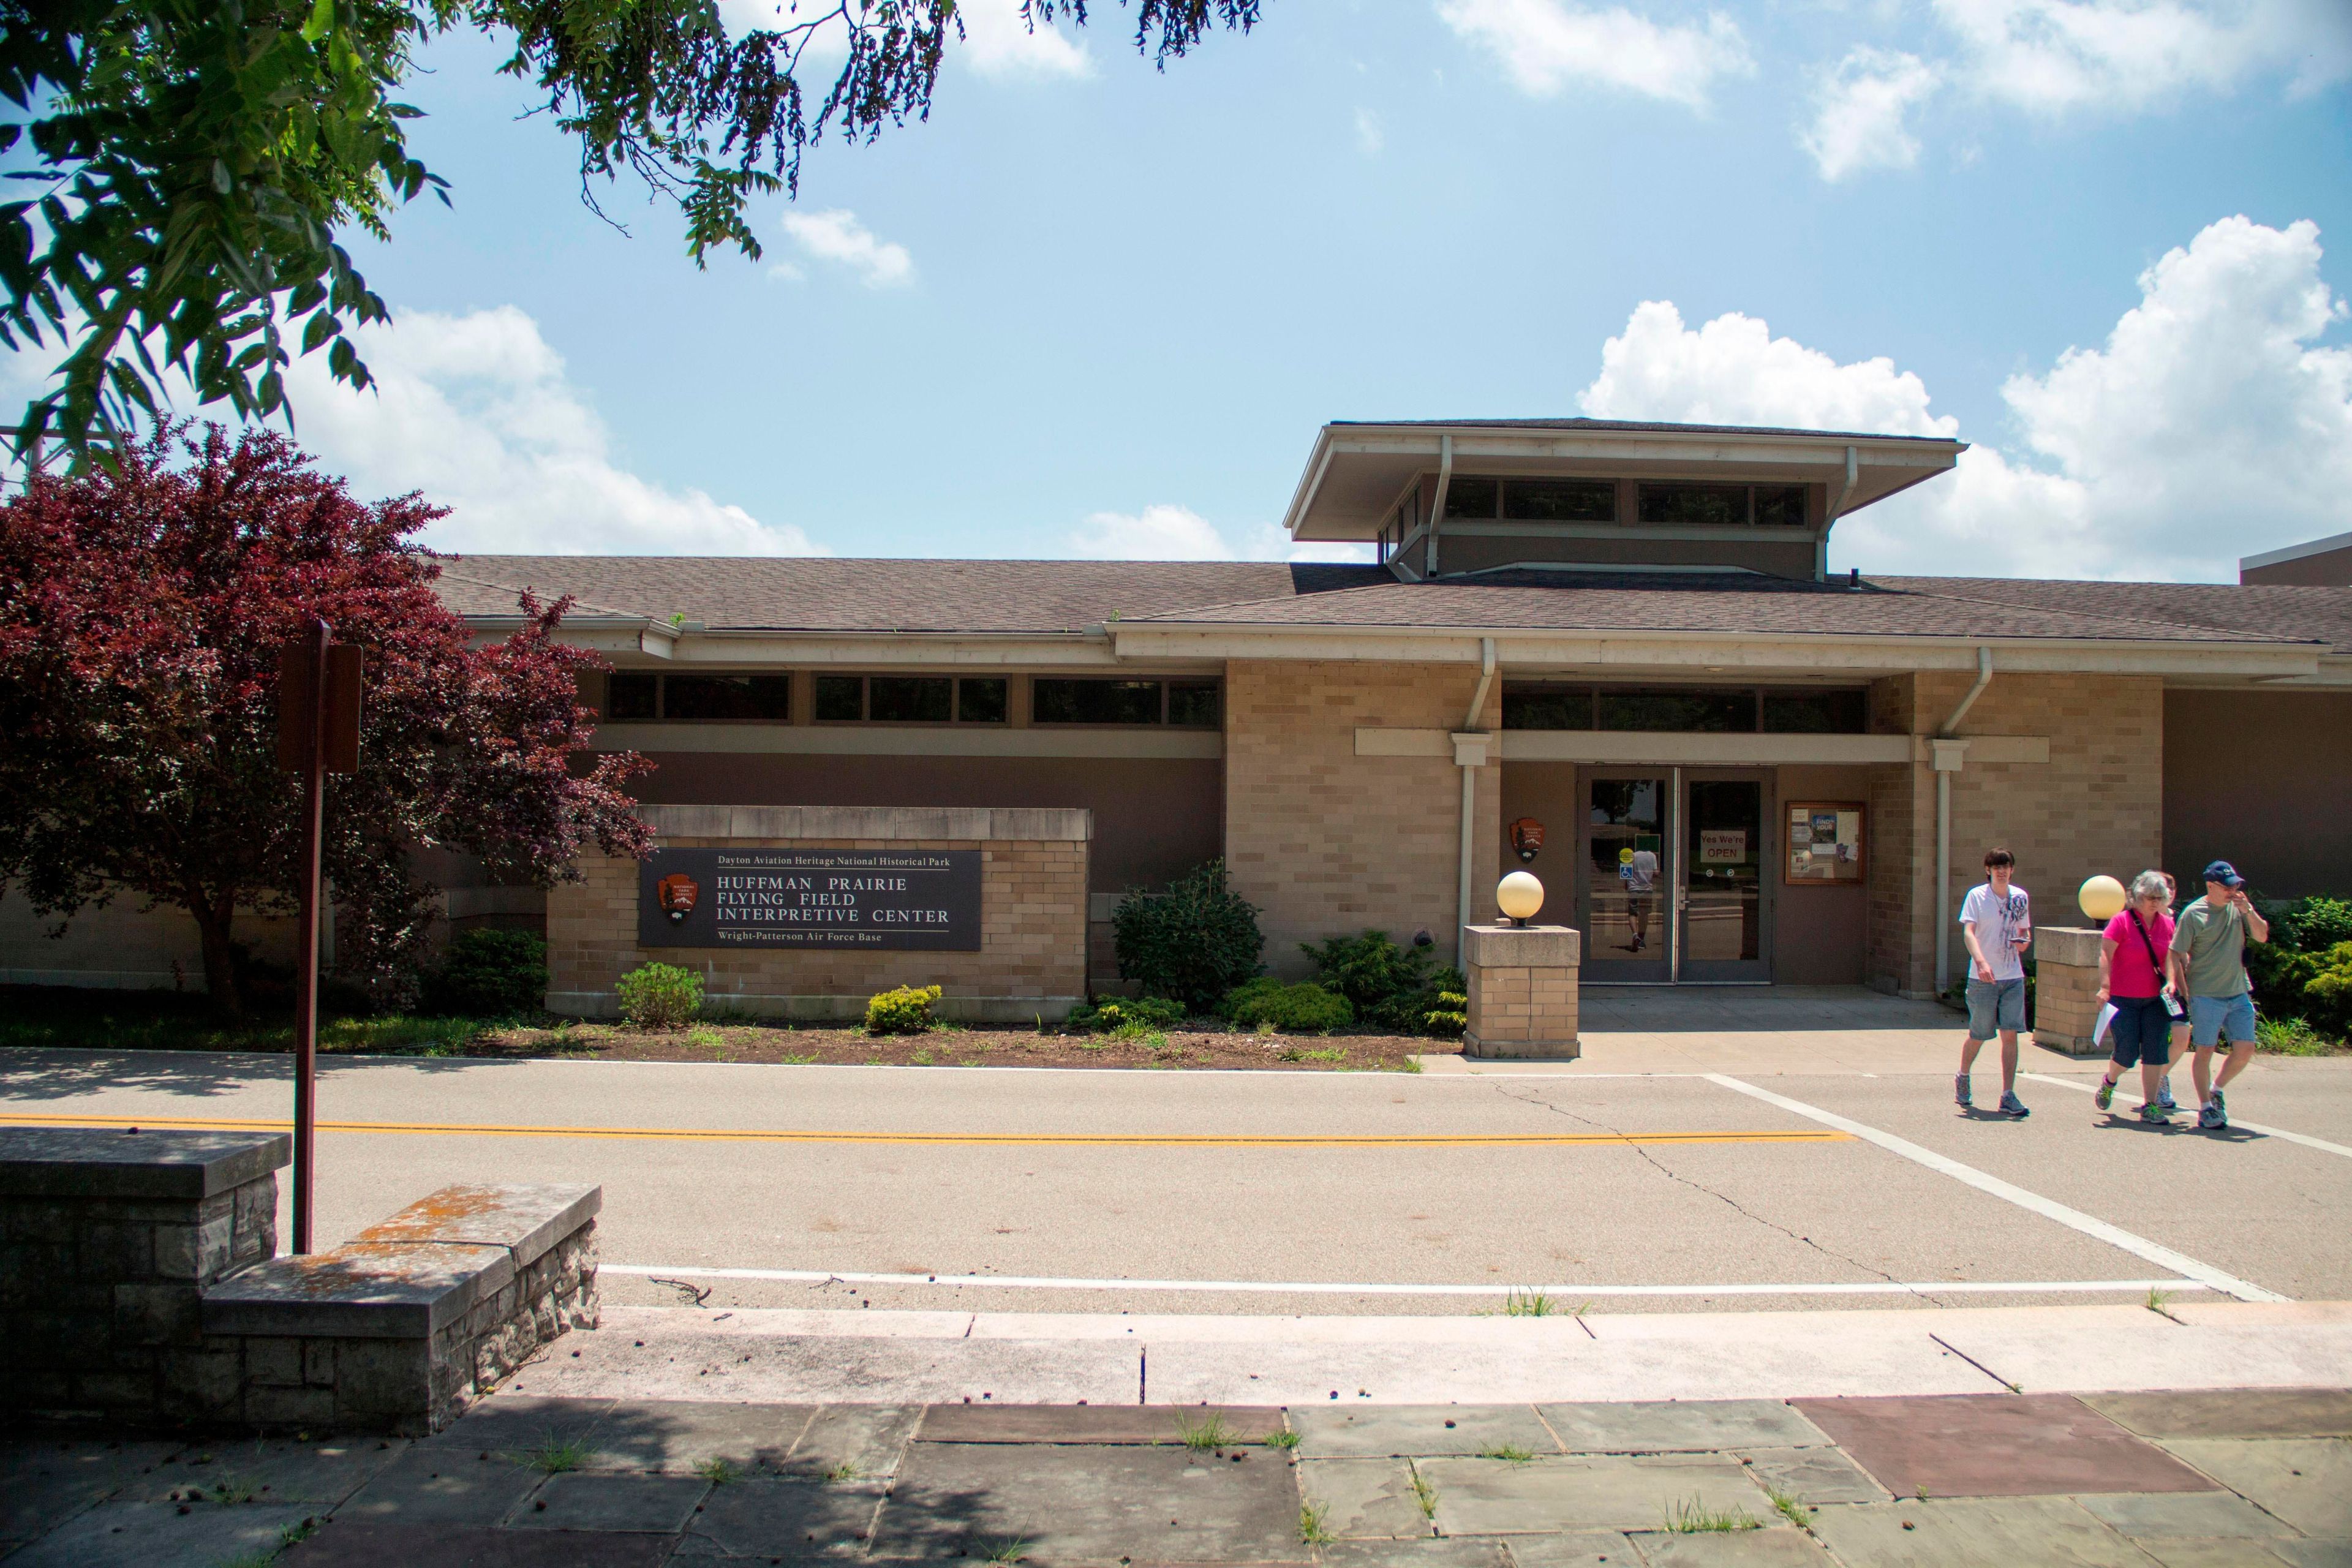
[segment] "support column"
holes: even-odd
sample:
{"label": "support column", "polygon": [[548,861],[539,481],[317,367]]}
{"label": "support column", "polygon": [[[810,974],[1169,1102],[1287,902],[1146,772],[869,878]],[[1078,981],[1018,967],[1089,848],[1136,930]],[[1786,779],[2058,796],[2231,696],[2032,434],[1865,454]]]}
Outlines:
{"label": "support column", "polygon": [[2037,927],[2033,932],[2032,954],[2035,964],[2032,1037],[2035,1044],[2078,1057],[2104,1056],[2094,1036],[2100,1005],[2095,1001],[2101,932],[2086,928]]}
{"label": "support column", "polygon": [[1475,1058],[1572,1059],[1580,1055],[1578,1029],[1580,932],[1564,926],[1472,925],[1465,928],[1462,967],[1466,980],[1466,1026],[1464,1039],[1465,1056]]}

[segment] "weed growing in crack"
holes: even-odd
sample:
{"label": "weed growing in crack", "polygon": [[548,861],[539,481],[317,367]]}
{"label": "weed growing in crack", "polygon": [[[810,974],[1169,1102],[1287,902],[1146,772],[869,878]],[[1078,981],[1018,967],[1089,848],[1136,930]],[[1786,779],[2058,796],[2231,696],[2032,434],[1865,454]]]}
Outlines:
{"label": "weed growing in crack", "polygon": [[1504,1444],[1492,1447],[1481,1451],[1480,1457],[1517,1465],[1530,1463],[1535,1457],[1532,1452],[1515,1445]]}
{"label": "weed growing in crack", "polygon": [[1811,1531],[1810,1519],[1803,1506],[1794,1495],[1780,1488],[1767,1486],[1766,1494],[1774,1510],[1788,1521],[1801,1529]]}
{"label": "weed growing in crack", "polygon": [[719,1457],[714,1457],[695,1467],[695,1474],[716,1487],[723,1487],[740,1479],[740,1472],[730,1460]]}
{"label": "weed growing in crack", "polygon": [[1411,1483],[1416,1500],[1425,1520],[1433,1521],[1438,1499],[1436,1489],[1415,1468],[1411,1475]]}
{"label": "weed growing in crack", "polygon": [[1026,1556],[1028,1544],[1024,1537],[1017,1536],[1000,1543],[983,1553],[983,1561],[992,1563],[1011,1564],[1022,1562]]}
{"label": "weed growing in crack", "polygon": [[844,1460],[826,1468],[823,1473],[823,1479],[829,1483],[845,1483],[861,1479],[864,1473],[861,1467],[854,1460]]}
{"label": "weed growing in crack", "polygon": [[1327,1527],[1328,1504],[1306,1503],[1301,1506],[1299,1516],[1299,1533],[1302,1542],[1308,1544],[1328,1544],[1338,1539]]}
{"label": "weed growing in crack", "polygon": [[1196,1422],[1180,1413],[1175,1420],[1180,1438],[1189,1449],[1195,1452],[1204,1452],[1236,1445],[1239,1433],[1225,1418],[1222,1412],[1213,1412]]}
{"label": "weed growing in crack", "polygon": [[516,1457],[521,1465],[550,1476],[578,1470],[583,1466],[588,1456],[587,1446],[578,1438],[559,1438],[551,1433],[533,1447]]}
{"label": "weed growing in crack", "polygon": [[1284,1451],[1295,1450],[1301,1441],[1299,1433],[1286,1428],[1270,1433],[1264,1440],[1266,1447]]}
{"label": "weed growing in crack", "polygon": [[1663,1529],[1671,1533],[1735,1533],[1762,1529],[1762,1523],[1742,1509],[1721,1510],[1707,1508],[1700,1499],[1693,1498],[1679,1502],[1667,1511]]}
{"label": "weed growing in crack", "polygon": [[1559,1310],[1552,1299],[1540,1290],[1512,1288],[1507,1295],[1503,1314],[1508,1317],[1530,1317],[1538,1318],[1555,1315]]}

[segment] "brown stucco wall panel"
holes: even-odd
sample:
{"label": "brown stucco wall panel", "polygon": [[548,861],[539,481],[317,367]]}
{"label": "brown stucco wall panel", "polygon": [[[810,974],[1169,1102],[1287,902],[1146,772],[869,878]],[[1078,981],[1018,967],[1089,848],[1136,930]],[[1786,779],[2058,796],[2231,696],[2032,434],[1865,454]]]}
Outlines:
{"label": "brown stucco wall panel", "polygon": [[1862,984],[1865,975],[1870,891],[1864,882],[1846,886],[1791,885],[1784,880],[1788,809],[1791,803],[1870,801],[1872,768],[1790,765],[1778,768],[1771,792],[1778,818],[1768,839],[1775,847],[1775,862],[1765,872],[1771,884],[1773,920],[1773,978],[1778,984]]}
{"label": "brown stucco wall panel", "polygon": [[2172,690],[2165,694],[2164,865],[2183,885],[2183,901],[2200,891],[2197,875],[2212,858],[2229,858],[2249,878],[2257,897],[2352,896],[2352,816],[2344,805],[2352,788],[2352,691]]}

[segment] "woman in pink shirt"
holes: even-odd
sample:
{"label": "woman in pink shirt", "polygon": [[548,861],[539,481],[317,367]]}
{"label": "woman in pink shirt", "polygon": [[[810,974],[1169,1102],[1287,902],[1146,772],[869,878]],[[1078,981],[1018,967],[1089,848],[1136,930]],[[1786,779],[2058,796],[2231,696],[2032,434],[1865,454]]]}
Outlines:
{"label": "woman in pink shirt", "polygon": [[2162,993],[2174,922],[2168,911],[2172,889],[2161,872],[2147,869],[2133,880],[2126,908],[2110,921],[2103,931],[2097,1001],[2114,1004],[2112,1059],[2096,1093],[2095,1103],[2103,1112],[2110,1107],[2120,1072],[2137,1064],[2140,1068],[2145,1097],[2138,1115],[2143,1121],[2164,1125],[2168,1119],[2158,1096],[2168,1058],[2172,1020]]}

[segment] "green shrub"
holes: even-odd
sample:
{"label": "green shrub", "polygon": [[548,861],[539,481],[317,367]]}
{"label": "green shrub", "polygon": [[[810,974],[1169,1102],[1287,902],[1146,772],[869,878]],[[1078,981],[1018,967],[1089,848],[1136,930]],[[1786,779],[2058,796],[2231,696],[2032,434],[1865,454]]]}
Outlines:
{"label": "green shrub", "polygon": [[1264,940],[1256,922],[1257,910],[1228,888],[1223,861],[1213,861],[1171,884],[1163,893],[1131,890],[1120,900],[1112,918],[1120,977],[1139,982],[1146,994],[1174,999],[1190,1013],[1208,1014],[1226,993],[1260,972]]}
{"label": "green shrub", "polygon": [[1247,1027],[1265,1024],[1287,1033],[1324,1033],[1352,1026],[1355,1013],[1346,998],[1312,981],[1287,985],[1271,977],[1260,977],[1236,988],[1226,996],[1221,1007],[1226,1016]]}
{"label": "green shrub", "polygon": [[[2352,940],[2352,900],[2310,897],[2300,900],[2264,901],[2261,910],[2271,923],[2271,940],[2265,944],[2247,943],[2245,957],[2258,1006],[2265,1016],[2280,1019],[2303,1018],[2337,1038],[2346,1037],[2344,1005],[2311,992],[2314,983],[2335,967],[2334,953]],[[2332,1027],[2326,1019],[2339,1020]]]}
{"label": "green shrub", "polygon": [[1187,1014],[1181,1005],[1164,998],[1149,996],[1132,999],[1106,998],[1097,1005],[1075,1007],[1066,1019],[1066,1026],[1101,1034],[1117,1034],[1129,1038],[1154,1029],[1163,1030],[1182,1022]]}
{"label": "green shrub", "polygon": [[935,1023],[932,1008],[942,994],[940,985],[919,988],[902,986],[869,997],[864,1026],[873,1035],[911,1035],[928,1032]]}
{"label": "green shrub", "polygon": [[650,962],[623,976],[616,986],[622,1016],[630,1026],[646,1030],[674,1030],[683,1028],[698,1016],[704,991],[704,978],[693,971],[664,963]]}
{"label": "green shrub", "polygon": [[1442,997],[1464,993],[1467,983],[1457,969],[1435,967],[1431,944],[1420,942],[1410,947],[1401,946],[1385,932],[1369,929],[1355,937],[1336,937],[1321,944],[1301,943],[1301,950],[1318,966],[1318,983],[1348,999],[1360,1025],[1399,1034],[1460,1034],[1460,1026],[1432,1025],[1430,1016],[1450,1011]]}
{"label": "green shrub", "polygon": [[430,1016],[498,1017],[541,1011],[549,981],[546,942],[526,931],[477,928],[452,936],[440,964],[425,976],[421,1010]]}
{"label": "green shrub", "polygon": [[1466,994],[1457,991],[1441,991],[1436,994],[1438,1005],[1423,1016],[1423,1032],[1433,1036],[1458,1037],[1466,1031]]}
{"label": "green shrub", "polygon": [[2335,944],[2324,954],[2311,954],[2312,971],[2304,984],[2301,1016],[2320,1035],[2338,1040],[2352,1039],[2352,940]]}

